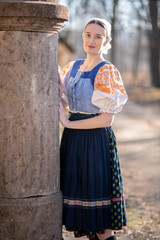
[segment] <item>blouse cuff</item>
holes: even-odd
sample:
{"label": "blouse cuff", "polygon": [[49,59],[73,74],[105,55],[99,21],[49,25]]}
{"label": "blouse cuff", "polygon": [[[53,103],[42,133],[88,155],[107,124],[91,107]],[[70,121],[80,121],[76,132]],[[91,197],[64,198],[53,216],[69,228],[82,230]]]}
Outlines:
{"label": "blouse cuff", "polygon": [[110,93],[103,92],[98,90],[96,90],[93,92],[92,99],[92,104],[100,108],[100,112],[103,113],[109,113],[116,114],[121,111],[123,106],[126,102],[128,98],[127,94],[125,93],[122,94],[119,90],[118,90],[112,94]]}

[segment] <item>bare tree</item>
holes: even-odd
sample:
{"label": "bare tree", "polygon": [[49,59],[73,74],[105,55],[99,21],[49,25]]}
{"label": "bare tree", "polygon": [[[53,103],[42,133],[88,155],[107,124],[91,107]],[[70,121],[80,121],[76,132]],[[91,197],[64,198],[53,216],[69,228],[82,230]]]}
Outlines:
{"label": "bare tree", "polygon": [[115,65],[115,56],[116,48],[115,44],[116,40],[115,42],[116,38],[116,24],[118,16],[117,12],[118,4],[118,0],[113,0],[113,8],[112,23],[112,47],[111,56],[111,60]]}
{"label": "bare tree", "polygon": [[[130,0],[130,1],[132,5],[133,9],[136,13],[139,24],[138,28],[139,28],[143,29],[145,25],[145,27],[146,37],[147,35],[149,45],[150,53],[150,68],[152,85],[159,88],[160,86],[160,72],[159,68],[160,62],[159,56],[160,52],[160,30],[158,26],[158,4],[159,4],[158,0],[140,0],[136,1]],[[138,68],[137,62],[138,63],[139,62],[138,55],[139,57],[139,53],[137,52],[136,62],[136,66],[134,69]],[[136,48],[140,50],[138,46]]]}
{"label": "bare tree", "polygon": [[137,76],[138,74],[138,70],[140,58],[141,50],[142,45],[141,47],[142,35],[142,28],[139,27],[138,30],[138,34],[137,38],[136,47],[134,51],[133,60],[133,64],[134,62],[133,67],[133,75],[136,82],[137,84],[138,82]]}
{"label": "bare tree", "polygon": [[150,31],[148,31],[149,44],[150,50],[150,63],[152,79],[153,86],[158,87],[160,88],[160,70],[159,72],[160,58],[159,54],[160,52],[160,30],[158,26],[158,1],[156,0],[149,0],[149,7],[150,19],[151,25],[152,27]]}

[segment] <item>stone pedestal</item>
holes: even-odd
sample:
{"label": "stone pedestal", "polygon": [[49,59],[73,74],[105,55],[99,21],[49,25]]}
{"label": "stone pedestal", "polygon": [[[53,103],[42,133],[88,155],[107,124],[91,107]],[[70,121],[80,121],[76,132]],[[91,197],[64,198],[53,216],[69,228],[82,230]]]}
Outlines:
{"label": "stone pedestal", "polygon": [[58,58],[58,39],[57,32],[62,26],[64,21],[67,20],[68,9],[55,3],[56,1],[49,2],[31,1],[19,1],[15,2],[9,1],[0,1],[0,240],[61,240],[61,224],[62,198],[60,190],[59,175],[60,171],[59,164],[59,146],[58,113],[58,84],[57,80]]}

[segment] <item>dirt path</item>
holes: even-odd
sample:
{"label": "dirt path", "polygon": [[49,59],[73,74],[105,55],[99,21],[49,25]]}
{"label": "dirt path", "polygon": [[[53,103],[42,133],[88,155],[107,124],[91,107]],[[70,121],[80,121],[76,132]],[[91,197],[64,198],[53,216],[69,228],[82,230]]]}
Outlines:
{"label": "dirt path", "polygon": [[[145,107],[129,101],[121,113],[117,115],[113,126],[117,139],[119,152],[122,171],[124,185],[127,210],[128,225],[127,229],[123,232],[118,233],[118,240],[136,239],[139,240],[160,240],[160,112],[158,108],[146,106]],[[64,229],[63,234],[64,240],[71,240],[75,239],[72,233],[68,233]],[[87,239],[83,237],[82,240]]]}

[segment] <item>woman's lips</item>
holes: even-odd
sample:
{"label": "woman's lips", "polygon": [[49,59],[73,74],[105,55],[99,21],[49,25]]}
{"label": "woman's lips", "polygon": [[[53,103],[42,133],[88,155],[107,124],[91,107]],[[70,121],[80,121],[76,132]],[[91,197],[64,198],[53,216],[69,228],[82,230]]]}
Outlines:
{"label": "woman's lips", "polygon": [[96,48],[94,46],[88,45],[88,48]]}

